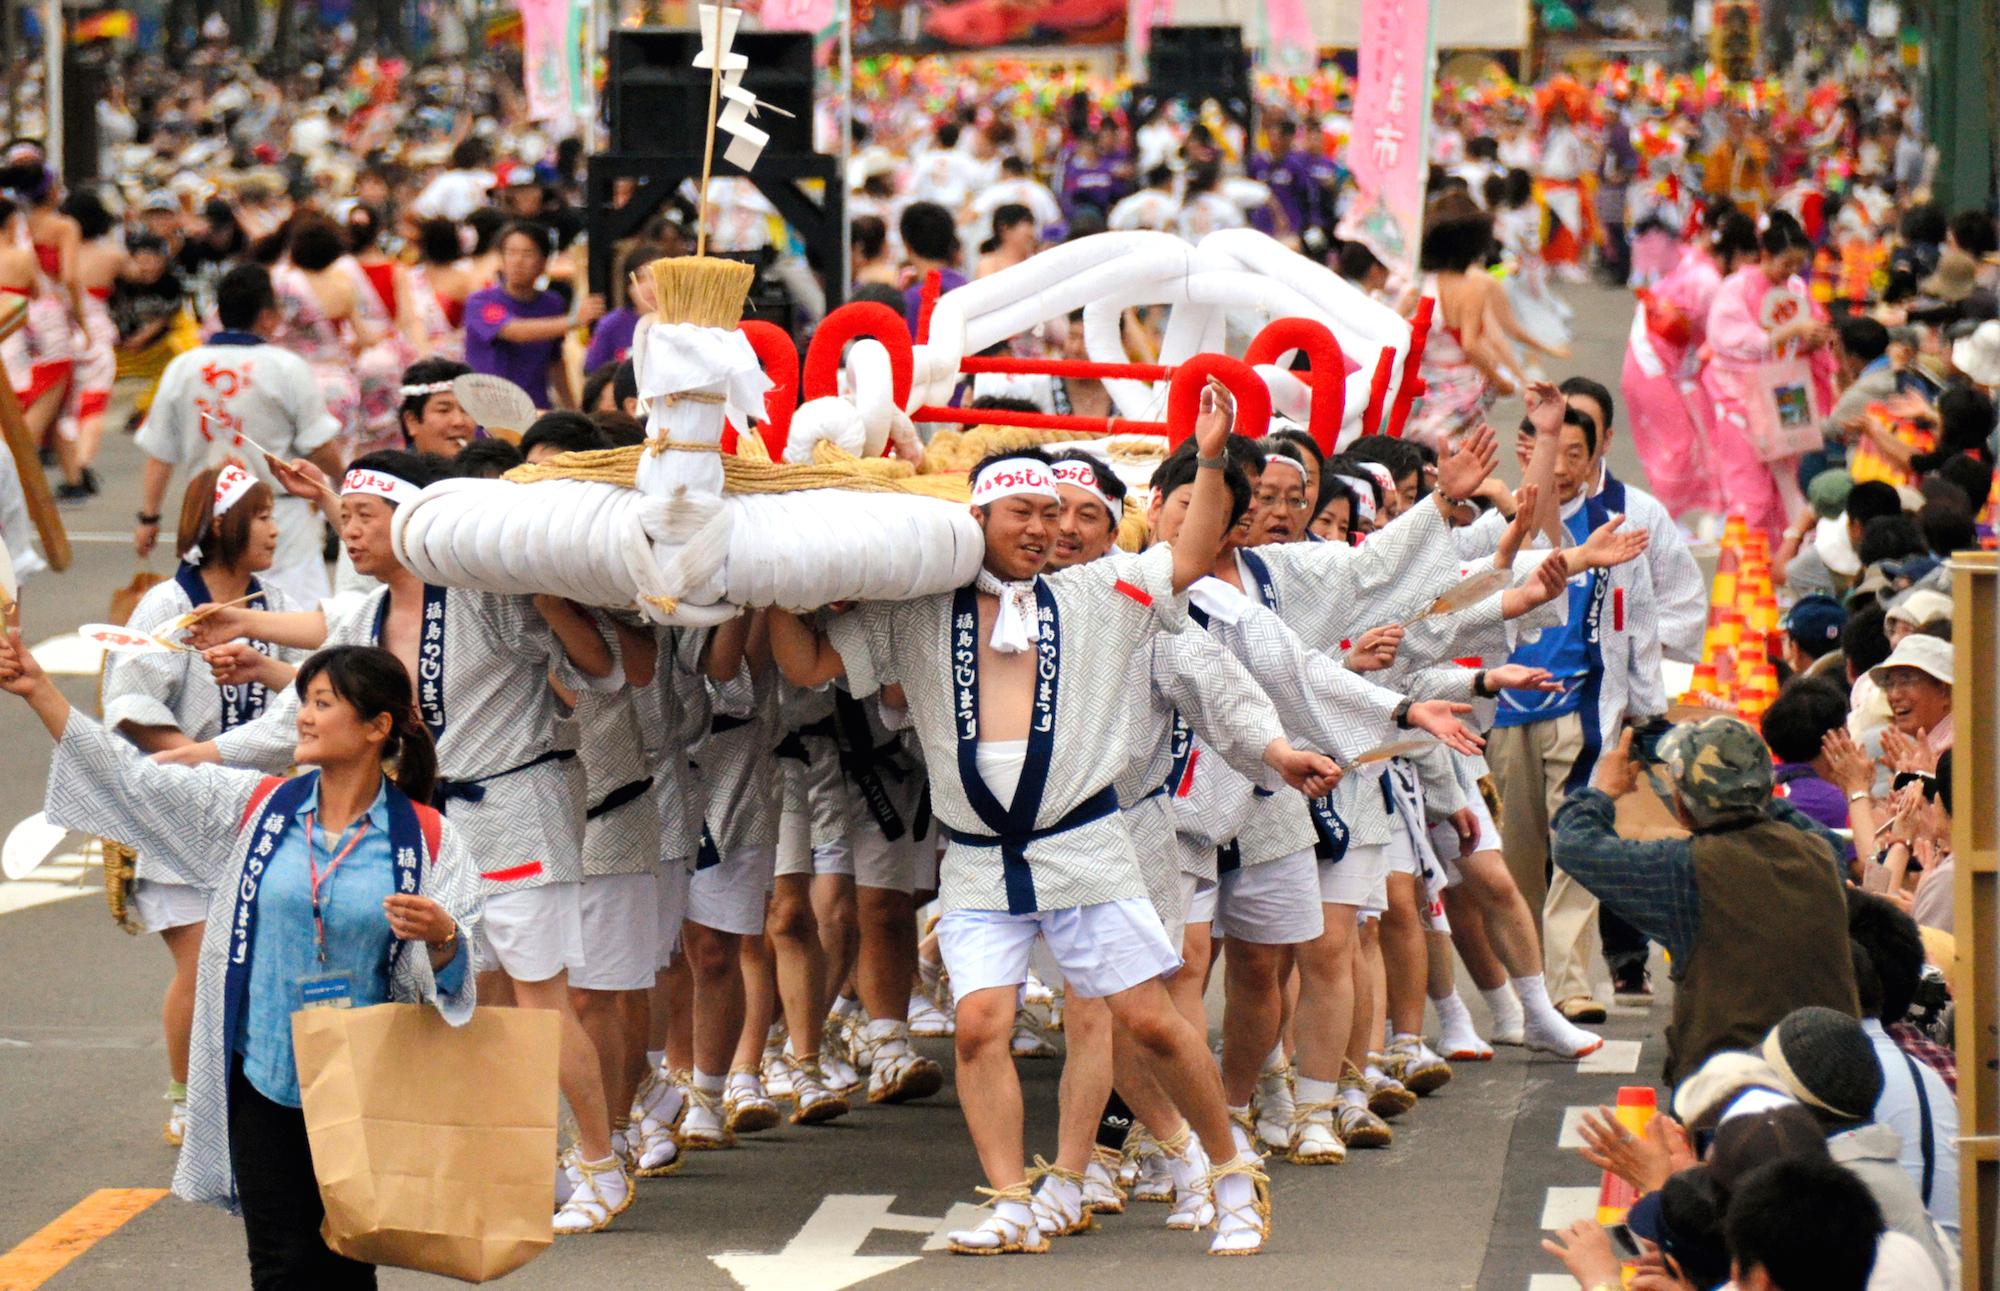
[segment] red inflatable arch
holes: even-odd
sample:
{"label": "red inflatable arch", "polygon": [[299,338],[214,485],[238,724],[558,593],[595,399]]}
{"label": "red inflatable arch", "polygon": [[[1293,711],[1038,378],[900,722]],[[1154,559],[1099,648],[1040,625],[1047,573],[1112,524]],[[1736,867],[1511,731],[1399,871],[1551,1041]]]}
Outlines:
{"label": "red inflatable arch", "polygon": [[913,378],[912,344],[906,321],[895,310],[874,301],[851,302],[830,313],[817,329],[806,356],[801,393],[804,400],[838,395],[838,375],[847,342],[865,336],[884,344],[890,357],[893,399],[900,409],[908,404]]}
{"label": "red inflatable arch", "polygon": [[[1254,438],[1263,436],[1269,428],[1271,405],[1269,390],[1261,378],[1247,363],[1216,353],[1202,353],[1177,366],[1170,381],[1166,415],[1167,437],[1170,451],[1193,433],[1202,392],[1211,376],[1222,383],[1234,397],[1236,405],[1235,433]],[[1336,363],[1331,369],[1338,373],[1341,369]]]}
{"label": "red inflatable arch", "polygon": [[1345,384],[1348,371],[1347,360],[1336,338],[1324,324],[1312,319],[1293,317],[1272,320],[1249,344],[1243,360],[1247,365],[1274,364],[1287,352],[1295,349],[1305,352],[1310,364],[1311,414],[1307,429],[1324,454],[1333,455],[1344,413]]}
{"label": "red inflatable arch", "polygon": [[749,341],[765,373],[775,383],[765,396],[765,416],[762,436],[773,461],[782,461],[789,433],[789,425],[798,402],[800,366],[798,353],[790,336],[784,329],[763,320],[746,320],[738,326]]}

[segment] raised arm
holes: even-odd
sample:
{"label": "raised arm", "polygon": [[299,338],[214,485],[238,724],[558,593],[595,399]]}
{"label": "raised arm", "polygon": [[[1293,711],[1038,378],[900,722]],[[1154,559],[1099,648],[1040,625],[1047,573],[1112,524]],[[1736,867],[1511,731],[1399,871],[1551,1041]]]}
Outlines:
{"label": "raised arm", "polygon": [[549,625],[568,660],[578,671],[591,678],[603,678],[611,675],[617,665],[609,647],[588,614],[566,598],[537,594],[533,599],[535,608]]}
{"label": "raised arm", "polygon": [[1227,390],[1213,379],[1203,391],[1195,429],[1199,468],[1189,508],[1174,547],[1173,589],[1177,594],[1211,571],[1228,525],[1232,501],[1223,477],[1228,437],[1232,432],[1234,412]]}
{"label": "raised arm", "polygon": [[793,685],[807,688],[820,686],[846,674],[846,665],[839,652],[816,624],[788,610],[772,607],[768,617],[770,649],[780,672]]}

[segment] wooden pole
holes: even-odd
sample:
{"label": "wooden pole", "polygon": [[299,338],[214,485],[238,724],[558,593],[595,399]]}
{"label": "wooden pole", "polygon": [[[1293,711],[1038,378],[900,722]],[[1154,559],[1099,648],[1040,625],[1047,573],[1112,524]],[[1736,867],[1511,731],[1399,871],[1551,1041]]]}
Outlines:
{"label": "wooden pole", "polygon": [[705,250],[712,161],[723,59],[723,14],[725,6],[723,0],[715,0],[715,32],[711,81],[703,159],[702,179],[698,217],[698,234],[697,257],[705,256]]}
{"label": "wooden pole", "polygon": [[2000,585],[1994,552],[1958,552],[1952,556],[1955,682],[1953,686],[1955,722],[1952,834],[1956,955],[1950,985],[1954,994],[1959,1118],[1959,1203],[1966,1289],[1993,1286],[1997,1214],[2000,1210],[2000,1082],[1996,1082],[1996,1031],[2000,1029],[2000,1001],[1996,1001],[1996,963],[2000,963],[2000,863],[1995,860],[2000,797],[1995,793],[2000,764],[2000,697],[1996,695],[1995,640],[2000,631]]}
{"label": "wooden pole", "polygon": [[[72,552],[60,515],[39,458],[38,446],[28,428],[23,411],[9,383],[0,379],[0,431],[12,452],[30,516],[35,525],[45,558],[54,570],[62,572],[71,564]],[[24,304],[4,322],[0,322],[0,339],[4,339],[25,324],[26,309]]]}

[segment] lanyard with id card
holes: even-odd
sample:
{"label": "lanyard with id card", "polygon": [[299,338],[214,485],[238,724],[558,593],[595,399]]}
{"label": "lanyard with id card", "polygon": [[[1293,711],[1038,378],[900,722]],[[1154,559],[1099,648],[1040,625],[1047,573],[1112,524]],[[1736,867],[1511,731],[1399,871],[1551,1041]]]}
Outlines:
{"label": "lanyard with id card", "polygon": [[352,973],[327,969],[324,916],[321,890],[367,832],[370,822],[364,816],[350,841],[332,858],[324,873],[317,866],[315,856],[316,813],[308,812],[305,822],[306,843],[316,955],[320,971],[298,979],[301,1009],[354,1007]]}

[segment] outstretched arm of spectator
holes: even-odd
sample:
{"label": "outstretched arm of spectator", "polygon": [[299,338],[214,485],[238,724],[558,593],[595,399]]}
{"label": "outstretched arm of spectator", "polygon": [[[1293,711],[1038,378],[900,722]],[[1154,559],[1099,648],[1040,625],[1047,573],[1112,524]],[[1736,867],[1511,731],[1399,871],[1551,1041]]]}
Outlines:
{"label": "outstretched arm of spectator", "polygon": [[1616,831],[1616,800],[1598,788],[1588,787],[1573,792],[1554,818],[1553,861],[1597,898],[1684,963],[1692,950],[1699,912],[1690,844],[1685,838],[1641,842],[1620,838]]}

